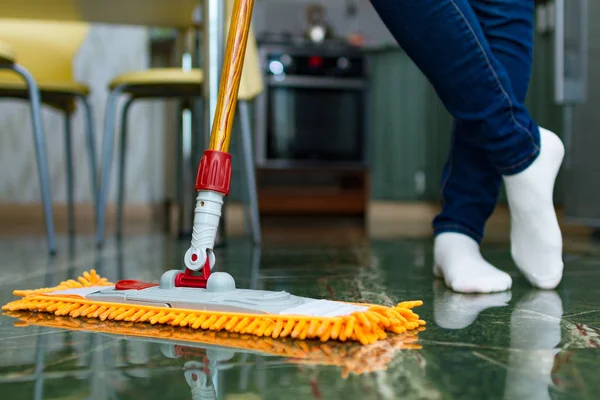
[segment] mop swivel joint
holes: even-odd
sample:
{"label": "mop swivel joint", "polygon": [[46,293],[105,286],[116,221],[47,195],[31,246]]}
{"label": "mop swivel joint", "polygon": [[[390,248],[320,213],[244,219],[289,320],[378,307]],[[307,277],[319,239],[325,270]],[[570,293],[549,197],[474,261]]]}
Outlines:
{"label": "mop swivel joint", "polygon": [[[199,165],[195,188],[198,193],[194,213],[194,219],[191,244],[184,257],[187,278],[196,278],[189,272],[203,270],[202,278],[207,279],[215,264],[215,257],[213,251],[222,210],[224,196],[229,195],[231,176],[231,155],[224,152],[206,150]],[[180,276],[180,285],[185,280]]]}
{"label": "mop swivel joint", "polygon": [[213,251],[220,219],[222,213],[223,195],[219,193],[203,190],[198,192],[194,214],[194,219],[191,244],[185,255],[184,260],[185,266],[192,271],[197,271],[203,267],[208,260],[211,269],[214,267],[215,259]]}

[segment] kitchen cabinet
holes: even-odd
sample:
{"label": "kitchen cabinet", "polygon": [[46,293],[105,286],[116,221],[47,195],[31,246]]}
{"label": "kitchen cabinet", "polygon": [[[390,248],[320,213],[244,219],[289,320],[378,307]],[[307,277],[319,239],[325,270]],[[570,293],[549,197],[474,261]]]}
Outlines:
{"label": "kitchen cabinet", "polygon": [[435,103],[431,87],[425,78],[408,57],[402,51],[395,48],[387,48],[371,53],[371,66],[372,70],[370,99],[371,103],[369,136],[370,142],[370,162],[372,198],[376,200],[393,200],[412,201],[424,199],[427,191],[427,168],[431,155],[427,154],[428,133],[436,130],[438,119],[444,115],[431,106]]}

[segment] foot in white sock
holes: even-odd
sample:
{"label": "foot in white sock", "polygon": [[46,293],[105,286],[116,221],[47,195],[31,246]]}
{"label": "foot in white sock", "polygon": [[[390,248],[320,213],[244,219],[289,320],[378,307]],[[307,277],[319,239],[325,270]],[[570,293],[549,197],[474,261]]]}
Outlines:
{"label": "foot in white sock", "polygon": [[555,181],[564,157],[564,147],[560,139],[553,133],[540,127],[541,143],[541,151],[536,160],[525,170],[515,175],[504,177],[511,218],[511,252],[515,263],[528,280],[536,287],[543,289],[555,289],[562,279],[563,266],[562,255],[562,238],[553,203],[553,193]]}
{"label": "foot in white sock", "polygon": [[436,281],[434,284],[434,319],[436,324],[442,328],[447,329],[464,329],[471,325],[476,319],[480,313],[490,308],[505,307],[511,299],[511,293],[507,291],[499,293],[490,294],[468,295],[455,293],[445,288],[442,283]]}
{"label": "foot in white sock", "polygon": [[434,251],[434,273],[436,277],[443,278],[447,286],[456,292],[469,293],[489,293],[507,291],[512,287],[512,279],[508,274],[498,269],[486,261],[481,254],[479,244],[467,235],[449,232],[440,234],[435,238]]}

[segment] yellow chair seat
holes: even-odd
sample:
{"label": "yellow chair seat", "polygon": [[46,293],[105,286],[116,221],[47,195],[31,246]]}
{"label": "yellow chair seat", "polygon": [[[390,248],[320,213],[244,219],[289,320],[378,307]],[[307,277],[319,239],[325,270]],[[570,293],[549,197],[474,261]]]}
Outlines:
{"label": "yellow chair seat", "polygon": [[[76,96],[87,96],[90,91],[88,86],[75,82],[36,82],[40,91],[42,102],[54,108],[71,112],[75,111]],[[8,97],[25,99],[29,98],[27,87],[24,81],[19,83],[13,76],[4,76],[5,70],[0,73],[0,97]],[[13,75],[17,74],[10,71]]]}
{"label": "yellow chair seat", "polygon": [[11,64],[15,62],[15,53],[13,48],[8,43],[0,41],[0,63],[7,63]]}
{"label": "yellow chair seat", "polygon": [[[41,93],[43,94],[72,95],[81,95],[85,96],[89,94],[90,91],[88,86],[77,82],[36,82]],[[14,79],[4,79],[4,76],[0,76],[0,91],[21,91],[25,92],[27,89],[25,82],[19,82]]]}
{"label": "yellow chair seat", "polygon": [[[198,96],[202,95],[201,89],[204,82],[204,75],[202,70],[196,68],[186,71],[181,68],[155,68],[146,70],[127,72],[116,77],[108,84],[111,91],[120,86],[123,86],[123,92],[136,96],[147,97],[186,96]],[[254,96],[255,91],[260,91],[261,89],[242,92],[244,88],[240,87],[239,96],[239,100],[250,100],[246,97]]]}
{"label": "yellow chair seat", "polygon": [[149,70],[128,72],[120,75],[113,79],[109,85],[110,91],[121,85],[127,86],[126,92],[142,87],[150,88],[153,87],[176,86],[193,86],[195,89],[201,87],[204,80],[204,75],[200,69],[193,69],[189,71],[185,71],[180,68],[154,68]]}

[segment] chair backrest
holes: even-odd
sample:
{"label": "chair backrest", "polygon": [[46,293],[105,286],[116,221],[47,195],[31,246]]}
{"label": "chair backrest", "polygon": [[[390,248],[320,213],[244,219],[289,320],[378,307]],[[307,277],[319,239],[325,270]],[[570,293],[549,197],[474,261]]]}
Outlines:
{"label": "chair backrest", "polygon": [[[27,68],[38,82],[69,82],[74,80],[73,65],[74,57],[81,46],[89,30],[89,23],[73,22],[13,19],[0,19],[0,40],[10,45],[14,50],[16,58],[15,62]],[[21,79],[14,74],[7,71],[2,71],[2,81],[11,80],[20,81]]]}
{"label": "chair backrest", "polygon": [[[264,90],[263,75],[261,69],[259,54],[255,36],[251,27],[249,34],[239,91],[238,98],[242,100],[249,100],[254,98],[260,94]],[[225,35],[228,33],[235,0],[227,0],[226,5],[226,15],[227,15],[225,27]]]}
{"label": "chair backrest", "polygon": [[14,50],[11,45],[5,42],[0,41],[0,64],[12,64],[14,61],[15,56],[14,54]]}

